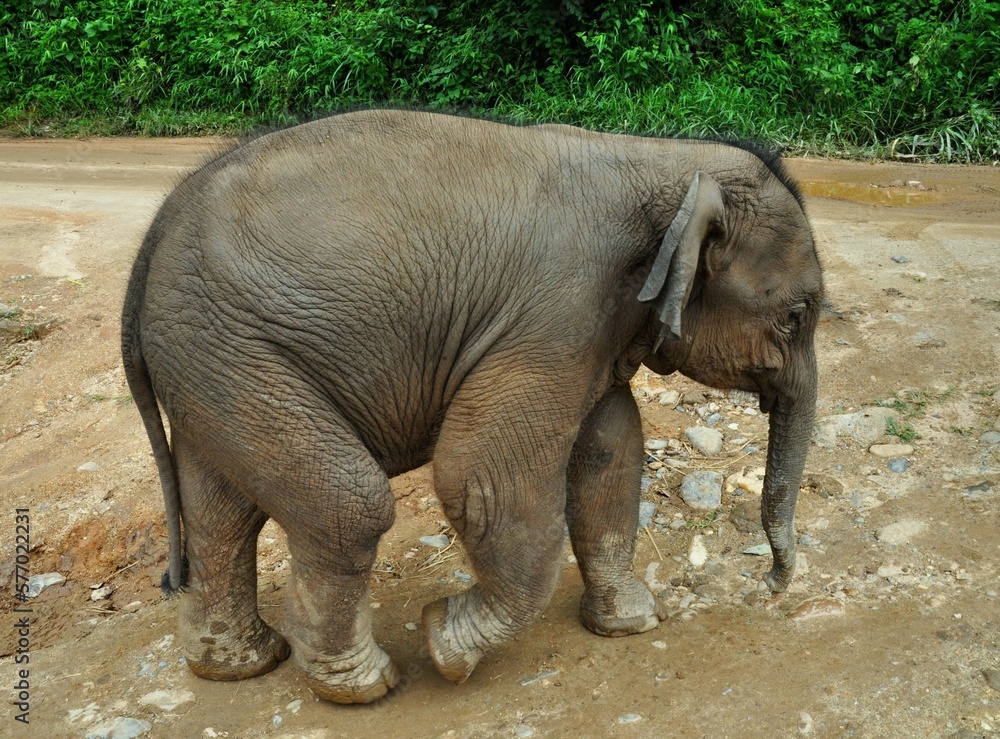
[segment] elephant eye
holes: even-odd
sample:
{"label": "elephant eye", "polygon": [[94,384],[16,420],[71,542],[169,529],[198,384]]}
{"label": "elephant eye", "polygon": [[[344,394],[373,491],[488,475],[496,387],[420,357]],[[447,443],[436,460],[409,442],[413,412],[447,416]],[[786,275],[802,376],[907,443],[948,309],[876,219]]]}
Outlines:
{"label": "elephant eye", "polygon": [[786,332],[791,338],[797,336],[801,329],[803,320],[806,312],[806,306],[802,304],[796,304],[790,308],[787,318],[786,325]]}

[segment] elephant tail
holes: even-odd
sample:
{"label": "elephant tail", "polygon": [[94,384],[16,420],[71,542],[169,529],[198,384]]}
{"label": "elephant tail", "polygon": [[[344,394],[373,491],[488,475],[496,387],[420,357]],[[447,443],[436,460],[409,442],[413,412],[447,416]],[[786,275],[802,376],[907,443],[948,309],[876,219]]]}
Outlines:
{"label": "elephant tail", "polygon": [[177,473],[149,372],[140,342],[140,312],[144,301],[149,259],[154,244],[148,234],[133,267],[123,307],[121,342],[124,371],[133,399],[142,418],[158,470],[164,499],[169,542],[169,564],[161,582],[161,588],[168,596],[181,590],[187,581],[187,562],[183,554],[179,487]]}

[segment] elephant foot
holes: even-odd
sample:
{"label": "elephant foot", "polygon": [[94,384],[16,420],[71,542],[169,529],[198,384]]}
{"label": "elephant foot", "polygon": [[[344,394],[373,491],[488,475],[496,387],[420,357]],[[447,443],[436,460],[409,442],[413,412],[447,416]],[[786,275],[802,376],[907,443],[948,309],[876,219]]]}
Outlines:
{"label": "elephant foot", "polygon": [[667,612],[665,605],[635,578],[631,577],[618,584],[601,588],[591,587],[586,590],[581,600],[580,615],[581,621],[589,630],[598,635],[610,637],[617,637],[646,632],[654,628],[666,618]]}
{"label": "elephant foot", "polygon": [[429,652],[439,673],[445,678],[459,684],[463,683],[470,675],[486,651],[475,645],[473,635],[468,633],[469,629],[458,626],[456,617],[449,618],[449,605],[455,613],[462,610],[460,599],[466,598],[466,593],[457,596],[437,600],[426,605],[422,611],[422,624]]}
{"label": "elephant foot", "polygon": [[261,675],[271,671],[281,662],[288,658],[290,651],[289,645],[280,634],[258,618],[258,622],[249,638],[233,635],[233,630],[221,621],[212,622],[208,634],[188,639],[185,651],[185,656],[188,666],[195,675],[203,678],[220,681],[240,680]]}
{"label": "elephant foot", "polygon": [[392,659],[376,644],[369,639],[360,648],[345,655],[331,656],[313,653],[307,659],[298,659],[306,677],[306,681],[311,691],[320,698],[341,704],[370,703],[384,696],[399,683],[401,676]]}

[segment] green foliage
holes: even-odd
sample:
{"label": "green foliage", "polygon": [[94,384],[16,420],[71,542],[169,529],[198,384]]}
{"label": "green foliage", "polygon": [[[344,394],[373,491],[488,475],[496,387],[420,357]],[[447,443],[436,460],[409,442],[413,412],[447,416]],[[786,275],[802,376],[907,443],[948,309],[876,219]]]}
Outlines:
{"label": "green foliage", "polygon": [[290,122],[355,105],[401,103],[493,113],[521,120],[555,120],[608,130],[689,134],[722,133],[757,137],[793,149],[956,161],[1000,160],[1000,1],[976,0],[723,0],[718,3],[641,0],[507,0],[429,4],[428,0],[63,0],[0,1],[0,125],[33,134],[51,127],[65,133],[84,131],[166,134],[237,131],[259,125]]}
{"label": "green foliage", "polygon": [[890,418],[886,424],[886,434],[897,437],[904,442],[911,442],[920,436],[909,421],[897,422]]}

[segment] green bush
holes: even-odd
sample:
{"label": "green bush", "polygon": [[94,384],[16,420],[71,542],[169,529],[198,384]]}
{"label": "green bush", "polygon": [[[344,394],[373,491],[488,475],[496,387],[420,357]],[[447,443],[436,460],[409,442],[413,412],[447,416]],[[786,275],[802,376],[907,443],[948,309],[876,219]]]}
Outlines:
{"label": "green bush", "polygon": [[961,161],[1000,160],[1000,2],[921,0],[724,0],[716,3],[650,0],[505,0],[428,4],[427,0],[156,0],[24,0],[0,4],[0,124],[9,131],[35,133],[39,131],[167,134],[240,131],[260,125],[291,122],[351,106],[399,102],[493,114],[524,120],[555,120],[620,132],[751,135],[795,150]]}

